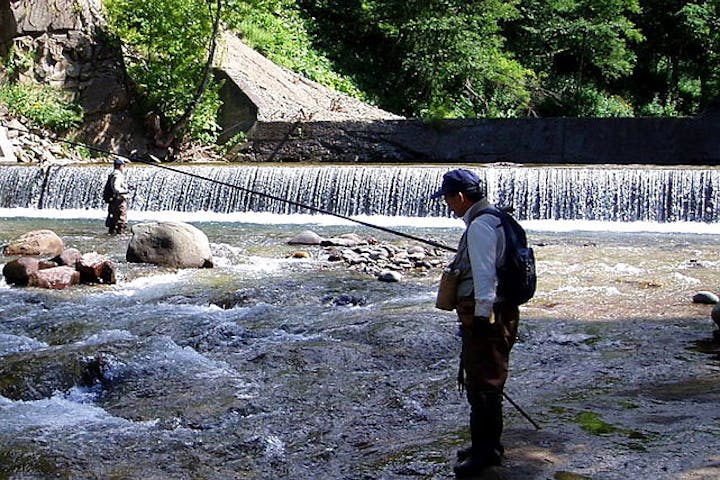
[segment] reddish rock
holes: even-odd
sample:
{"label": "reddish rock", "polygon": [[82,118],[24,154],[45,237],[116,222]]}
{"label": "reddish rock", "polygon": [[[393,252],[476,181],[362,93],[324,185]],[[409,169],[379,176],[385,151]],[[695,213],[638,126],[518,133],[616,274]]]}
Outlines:
{"label": "reddish rock", "polygon": [[65,248],[62,239],[51,230],[38,230],[26,233],[6,246],[3,251],[5,256],[56,256],[61,254]]}
{"label": "reddish rock", "polygon": [[63,289],[72,285],[76,285],[80,283],[80,273],[72,267],[66,266],[60,266],[52,268],[37,271],[30,279],[28,286],[32,286],[49,289]]}
{"label": "reddish rock", "polygon": [[80,274],[80,281],[83,283],[91,283],[116,284],[116,268],[113,262],[106,257],[95,253],[89,253],[82,256],[76,264],[76,268]]}
{"label": "reddish rock", "polygon": [[60,266],[60,265],[52,260],[48,260],[41,259],[38,263],[38,269],[41,270],[55,267]]}
{"label": "reddish rock", "polygon": [[22,257],[6,264],[3,269],[3,275],[7,284],[19,286],[26,286],[30,283],[30,278],[34,276],[39,270],[39,259],[32,257]]}
{"label": "reddish rock", "polygon": [[74,248],[69,248],[64,250],[61,254],[52,259],[60,266],[68,266],[75,267],[76,263],[82,258],[82,253],[78,249]]}

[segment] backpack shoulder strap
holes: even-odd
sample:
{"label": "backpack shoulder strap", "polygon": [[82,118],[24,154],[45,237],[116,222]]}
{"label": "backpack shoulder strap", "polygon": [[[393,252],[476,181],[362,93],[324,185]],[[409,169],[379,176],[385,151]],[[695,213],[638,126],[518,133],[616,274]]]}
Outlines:
{"label": "backpack shoulder strap", "polygon": [[499,227],[502,227],[506,235],[506,242],[511,242],[525,246],[527,243],[526,235],[524,230],[514,217],[503,209],[486,208],[477,213],[473,218],[474,219],[483,214],[489,214],[497,217],[500,221]]}
{"label": "backpack shoulder strap", "polygon": [[502,227],[504,223],[504,216],[508,214],[498,209],[490,208],[485,208],[475,213],[470,219],[470,224],[476,219],[481,216],[487,214],[497,217],[500,221],[498,228]]}

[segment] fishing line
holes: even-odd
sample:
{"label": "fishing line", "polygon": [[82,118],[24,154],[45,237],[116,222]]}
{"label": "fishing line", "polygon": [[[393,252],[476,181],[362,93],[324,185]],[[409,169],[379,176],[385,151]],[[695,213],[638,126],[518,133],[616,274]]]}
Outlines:
{"label": "fishing line", "polygon": [[[41,133],[37,134],[62,143],[85,148],[108,155],[113,155],[127,159],[132,163],[139,163],[159,168],[242,191],[319,213],[331,216],[362,225],[369,228],[375,229],[398,236],[417,241],[438,248],[457,253],[457,249],[442,243],[409,234],[385,227],[360,220],[325,209],[286,199],[273,195],[200,175],[139,158],[135,156],[129,156],[115,153],[93,146]],[[502,390],[501,395],[510,402],[514,408],[538,430],[541,428],[513,399]],[[6,125],[5,128],[21,131],[26,130]]]}
{"label": "fishing line", "polygon": [[[113,155],[127,159],[132,163],[140,163],[217,184],[267,198],[297,207],[338,218],[374,229],[420,242],[438,248],[453,252],[458,250],[445,244],[392,229],[360,220],[325,209],[283,198],[267,193],[254,190],[234,184],[218,180],[157,163],[133,156],[118,154],[93,146],[44,134],[43,136],[62,143],[85,148],[108,155]],[[24,131],[22,129],[8,126],[6,128],[20,131]]]}

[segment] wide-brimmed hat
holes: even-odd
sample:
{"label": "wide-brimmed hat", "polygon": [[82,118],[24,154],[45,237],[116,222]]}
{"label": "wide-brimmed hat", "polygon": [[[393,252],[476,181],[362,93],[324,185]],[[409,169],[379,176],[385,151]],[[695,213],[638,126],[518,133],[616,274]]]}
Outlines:
{"label": "wide-brimmed hat", "polygon": [[452,194],[471,190],[475,190],[480,187],[481,181],[479,177],[474,173],[465,169],[455,169],[444,174],[442,184],[439,190],[430,197],[434,199],[448,194]]}

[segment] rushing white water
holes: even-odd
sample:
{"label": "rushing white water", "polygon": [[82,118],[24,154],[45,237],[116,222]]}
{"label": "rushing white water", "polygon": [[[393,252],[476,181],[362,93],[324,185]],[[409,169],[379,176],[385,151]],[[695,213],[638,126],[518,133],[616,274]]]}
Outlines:
{"label": "rushing white water", "polygon": [[[202,211],[194,212],[162,212],[131,210],[129,214],[130,224],[145,221],[176,221],[193,223],[200,222],[214,222],[265,225],[349,226],[354,225],[352,221],[328,215],[292,214],[280,214],[253,212],[222,213]],[[720,222],[714,223],[682,221],[664,223],[645,221],[622,222],[618,221],[576,220],[523,220],[519,222],[529,231],[542,232],[571,232],[575,231],[592,232],[619,232],[682,233],[720,235]],[[357,215],[350,218],[387,228],[400,227],[413,227],[431,229],[461,229],[463,225],[460,219],[449,216],[445,217],[420,217],[373,215]],[[107,211],[99,209],[69,209],[65,210],[26,208],[0,208],[0,217],[6,218],[67,219],[104,219]]]}
{"label": "rushing white water", "polygon": [[[107,235],[102,225],[103,209],[0,209],[0,245],[30,230],[51,229],[79,251],[103,253],[117,263],[118,284],[56,290],[9,287],[0,276],[0,478],[170,478],[290,478],[302,480],[351,478],[440,480],[450,477],[456,449],[466,442],[467,406],[455,387],[459,342],[454,314],[432,308],[438,272],[408,274],[401,283],[383,283],[325,259],[326,250],[307,246],[311,259],[297,260],[289,256],[297,247],[286,244],[300,229],[311,228],[327,238],[351,230],[363,236],[376,233],[364,227],[341,225],[336,217],[275,214],[131,211],[131,225],[142,215],[155,219],[188,217],[209,237],[216,268],[178,271],[124,261],[128,237]],[[508,404],[506,418],[507,474],[519,480],[554,477],[557,471],[616,478],[678,478],[689,469],[712,465],[718,433],[702,421],[716,408],[717,367],[685,348],[711,334],[710,306],[691,304],[694,292],[716,288],[720,261],[717,236],[689,233],[533,232],[540,280],[537,296],[522,308],[521,333],[514,350],[509,394],[545,428],[537,434]],[[406,222],[402,230],[455,245],[463,229],[458,218],[365,216],[390,225]],[[596,226],[599,230],[643,224],[649,227],[718,226],[697,222],[525,221],[526,225]],[[622,432],[599,436],[586,433],[573,419],[578,412],[596,412]],[[627,443],[628,430],[641,432],[642,464]],[[332,302],[340,295],[364,300],[354,305]],[[680,396],[664,400],[663,385]],[[535,450],[554,462],[536,461]],[[380,232],[380,241],[395,240]]]}
{"label": "rushing white water", "polygon": [[[234,216],[258,214],[262,224],[269,220],[268,214],[285,215],[314,213],[301,205],[345,216],[432,218],[448,217],[449,213],[442,201],[429,199],[449,167],[427,166],[192,166],[172,167],[175,171],[146,166],[131,166],[127,171],[129,182],[135,189],[130,202],[130,209],[139,212],[179,212],[206,215],[227,215],[221,219],[234,221]],[[717,223],[720,216],[720,170],[698,168],[604,167],[472,167],[487,183],[489,200],[513,208],[517,217],[523,220],[575,220],[595,222],[637,222],[666,223],[670,222]],[[69,166],[45,168],[14,166],[0,169],[0,208],[73,211],[84,210],[99,211],[103,209],[100,191],[109,169],[87,166]]]}

